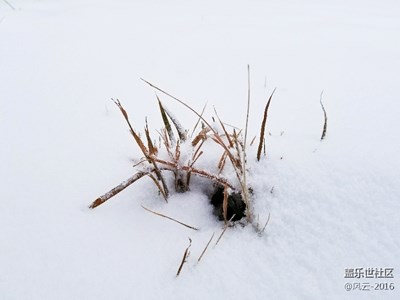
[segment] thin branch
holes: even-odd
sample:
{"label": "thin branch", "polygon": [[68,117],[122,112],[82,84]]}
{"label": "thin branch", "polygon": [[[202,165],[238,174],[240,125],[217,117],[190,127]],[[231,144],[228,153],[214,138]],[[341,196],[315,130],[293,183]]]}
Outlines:
{"label": "thin branch", "polygon": [[143,209],[145,209],[147,211],[164,218],[171,220],[184,226],[191,229],[195,230],[199,230],[198,228],[188,225],[177,220],[173,218],[169,217],[165,215],[151,210],[147,208],[142,205],[141,205]]}

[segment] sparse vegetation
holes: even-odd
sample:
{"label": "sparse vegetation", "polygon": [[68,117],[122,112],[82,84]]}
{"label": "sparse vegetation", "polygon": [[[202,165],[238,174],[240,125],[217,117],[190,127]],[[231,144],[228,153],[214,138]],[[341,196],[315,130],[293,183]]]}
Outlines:
{"label": "sparse vegetation", "polygon": [[[165,172],[173,173],[174,180],[174,190],[180,194],[189,190],[192,175],[209,179],[215,185],[215,192],[212,198],[212,202],[216,208],[219,218],[227,224],[234,214],[234,221],[239,220],[245,216],[250,223],[252,218],[249,200],[249,192],[246,180],[246,135],[243,139],[242,131],[237,132],[235,128],[230,134],[215,110],[215,114],[223,131],[219,132],[203,117],[203,112],[199,113],[182,101],[145,80],[143,80],[153,88],[177,101],[192,111],[199,119],[190,136],[183,127],[157,96],[157,101],[164,126],[159,133],[163,148],[168,155],[168,159],[161,159],[158,154],[160,150],[154,145],[146,119],[144,130],[145,140],[133,129],[128,114],[118,99],[113,101],[119,109],[128,125],[132,136],[144,156],[136,166],[137,172],[132,176],[94,201],[89,208],[95,208],[108,200],[127,187],[143,177],[148,177],[153,181],[163,198],[167,201],[170,193],[165,176]],[[201,156],[205,154],[202,148],[206,140],[215,143],[221,147],[223,152],[218,162],[218,173],[214,174],[196,167],[196,163]],[[227,161],[229,161],[237,177],[237,182],[230,182],[222,175]],[[190,158],[185,160],[181,154],[181,147],[183,143],[189,144],[191,148]],[[198,123],[202,124],[201,128],[196,131]],[[246,125],[248,120],[247,114]]]}

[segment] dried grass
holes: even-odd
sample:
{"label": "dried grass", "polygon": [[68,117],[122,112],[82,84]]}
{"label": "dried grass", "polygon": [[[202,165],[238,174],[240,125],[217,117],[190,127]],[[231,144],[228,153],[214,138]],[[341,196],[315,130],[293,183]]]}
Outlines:
{"label": "dried grass", "polygon": [[191,238],[189,238],[189,244],[187,248],[185,249],[184,254],[183,256],[176,275],[178,277],[180,274],[182,270],[183,266],[186,262],[189,255],[190,255],[190,251],[189,250],[191,246],[192,242]]}
{"label": "dried grass", "polygon": [[327,122],[328,120],[326,111],[322,102],[323,91],[322,90],[320,97],[320,104],[324,114],[324,124],[322,134],[320,139],[321,141],[325,138],[327,130]]}
{"label": "dried grass", "polygon": [[264,155],[266,155],[265,144],[265,131],[267,118],[268,114],[268,110],[270,105],[271,100],[275,92],[276,88],[275,88],[270,96],[268,101],[264,110],[264,114],[263,119],[261,125],[260,135],[260,139],[257,152],[257,160],[259,161],[261,157],[261,154],[263,146],[264,146]]}
{"label": "dried grass", "polygon": [[214,232],[206,245],[199,258],[198,259],[197,263],[199,263],[202,258],[207,250],[215,234]]}
{"label": "dried grass", "polygon": [[200,230],[198,228],[188,225],[173,218],[160,213],[154,211],[147,208],[142,205],[141,205],[143,209],[144,209],[149,212],[161,217],[168,219],[177,223],[186,227],[198,231],[196,230]]}

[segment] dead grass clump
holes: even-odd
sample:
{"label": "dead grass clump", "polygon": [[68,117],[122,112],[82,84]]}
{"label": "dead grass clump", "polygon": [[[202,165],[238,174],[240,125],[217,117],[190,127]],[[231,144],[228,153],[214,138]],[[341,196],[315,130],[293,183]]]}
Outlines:
{"label": "dead grass clump", "polygon": [[[204,108],[201,114],[182,101],[152,84],[144,81],[156,90],[179,102],[193,112],[199,118],[190,136],[177,119],[165,106],[157,95],[157,101],[164,126],[159,133],[160,144],[168,155],[168,159],[160,158],[158,154],[160,150],[152,143],[155,139],[151,135],[147,120],[145,122],[144,137],[134,130],[127,112],[118,99],[112,99],[121,112],[129,128],[134,141],[144,156],[136,166],[137,172],[131,177],[95,200],[89,207],[94,209],[108,200],[127,187],[143,177],[148,177],[152,180],[162,196],[167,202],[170,192],[165,176],[166,171],[172,173],[174,178],[174,190],[180,194],[189,190],[192,175],[209,179],[217,187],[214,199],[215,207],[219,206],[217,199],[222,186],[223,194],[221,205],[223,218],[226,222],[234,213],[236,216],[235,221],[245,217],[251,221],[248,187],[246,181],[246,142],[248,114],[246,120],[246,126],[244,139],[242,132],[235,129],[229,133],[224,122],[220,119],[215,109],[216,116],[223,131],[219,132],[203,117]],[[207,140],[215,143],[221,147],[223,152],[218,162],[218,173],[214,174],[196,167],[196,163],[204,153],[203,146]],[[237,182],[230,182],[222,175],[228,161],[232,166],[237,178]],[[181,145],[186,142],[192,148],[190,158],[185,160],[181,154]],[[201,128],[196,131],[198,123],[202,124]]]}

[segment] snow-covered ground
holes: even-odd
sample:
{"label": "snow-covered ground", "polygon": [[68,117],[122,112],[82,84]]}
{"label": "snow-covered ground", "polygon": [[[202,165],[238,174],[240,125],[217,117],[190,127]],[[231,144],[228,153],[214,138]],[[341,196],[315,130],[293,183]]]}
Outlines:
{"label": "snow-covered ground", "polygon": [[[311,1],[204,1],[193,3],[185,1],[72,0],[8,0],[15,10],[0,0],[0,299],[400,299],[400,120],[399,86],[400,54],[400,5],[398,1]],[[217,246],[211,245],[198,265],[196,261],[212,234],[219,235],[223,225],[215,219],[201,180],[187,194],[173,194],[166,205],[149,179],[143,179],[93,211],[87,207],[93,200],[134,173],[132,158],[140,158],[140,152],[130,136],[121,114],[109,98],[119,98],[127,110],[135,127],[142,132],[145,115],[153,129],[160,129],[161,122],[153,89],[141,81],[142,77],[181,98],[199,111],[208,102],[207,117],[212,115],[214,105],[225,122],[244,128],[247,93],[247,63],[251,66],[251,100],[249,136],[258,135],[263,108],[272,90],[277,87],[269,112],[267,141],[268,159],[255,163],[255,147],[249,148],[249,182],[254,190],[254,209],[261,222],[272,216],[262,237],[250,226],[229,228]],[[394,268],[393,279],[345,278],[345,268]],[[196,116],[159,93],[163,101],[189,129],[195,124]],[[140,204],[200,228],[194,231],[144,211]],[[324,120],[319,100],[322,89],[329,120],[326,140],[319,142]],[[175,276],[189,237],[192,241],[191,254],[179,277]],[[371,283],[371,291],[345,290],[345,283]],[[375,283],[394,283],[395,290],[374,291]],[[198,162],[206,167],[211,163],[203,157]]]}

